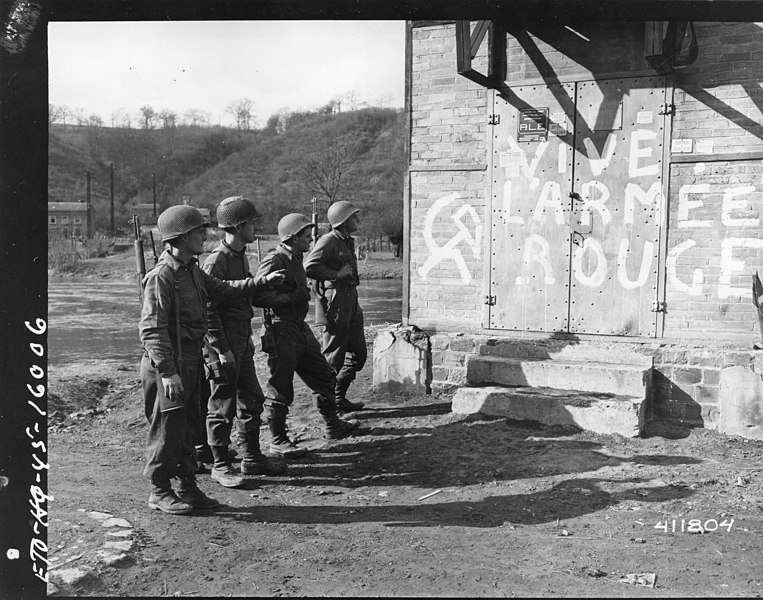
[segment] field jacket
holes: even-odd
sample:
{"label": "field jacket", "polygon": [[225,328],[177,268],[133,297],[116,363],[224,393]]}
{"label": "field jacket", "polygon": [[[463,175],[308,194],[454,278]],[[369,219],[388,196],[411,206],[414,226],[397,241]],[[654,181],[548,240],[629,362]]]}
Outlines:
{"label": "field jacket", "polygon": [[285,245],[281,244],[263,258],[257,270],[256,278],[264,278],[267,274],[281,269],[285,269],[285,279],[281,284],[274,286],[271,291],[260,291],[254,296],[253,300],[256,305],[273,309],[274,320],[297,322],[304,322],[309,308],[310,291],[307,285],[307,280],[302,262],[302,253],[292,253]]}
{"label": "field jacket", "polygon": [[[206,342],[219,354],[229,351],[230,347],[224,332],[230,328],[250,328],[251,319],[254,315],[251,298],[247,296],[235,296],[216,299],[210,299],[207,303],[207,313],[208,331],[205,338]],[[238,251],[233,250],[224,240],[205,260],[202,269],[206,273],[221,280],[239,280],[252,277],[245,249]]]}
{"label": "field jacket", "polygon": [[179,306],[181,345],[200,345],[208,329],[206,314],[208,298],[222,299],[252,295],[258,290],[266,289],[267,285],[262,279],[250,278],[234,281],[223,281],[206,273],[199,268],[195,258],[185,265],[168,251],[164,251],[156,265],[143,279],[144,297],[139,330],[141,344],[154,365],[163,378],[168,378],[177,373],[174,357],[177,338],[175,308]]}
{"label": "field jacket", "polygon": [[[349,236],[344,236],[336,230],[332,231],[322,236],[316,243],[314,248],[309,254],[305,263],[305,268],[307,277],[324,283],[325,287],[330,288],[354,286],[359,285],[357,258],[355,252],[354,239]],[[352,276],[337,279],[337,273],[346,263],[352,267]]]}

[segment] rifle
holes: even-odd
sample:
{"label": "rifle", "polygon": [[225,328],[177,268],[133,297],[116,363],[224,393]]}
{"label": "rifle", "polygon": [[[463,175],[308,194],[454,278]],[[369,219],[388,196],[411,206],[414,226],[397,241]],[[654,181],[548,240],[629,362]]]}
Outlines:
{"label": "rifle", "polygon": [[140,223],[138,215],[133,215],[133,222],[135,239],[134,244],[135,255],[139,289],[139,297],[142,307],[143,297],[143,291],[142,282],[143,278],[146,274],[145,256],[144,253],[143,244],[140,233]]}

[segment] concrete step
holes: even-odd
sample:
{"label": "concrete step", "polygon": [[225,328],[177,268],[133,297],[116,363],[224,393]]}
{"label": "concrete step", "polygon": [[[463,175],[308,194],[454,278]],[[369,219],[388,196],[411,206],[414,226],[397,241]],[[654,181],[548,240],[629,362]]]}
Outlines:
{"label": "concrete step", "polygon": [[619,434],[626,437],[637,437],[644,431],[648,403],[644,396],[636,397],[624,395],[597,393],[579,390],[564,390],[546,387],[519,387],[485,386],[481,387],[463,387],[458,389],[452,401],[452,412],[463,414],[480,413],[491,416],[501,416],[519,420],[535,421],[547,425],[569,425],[603,434]]}
{"label": "concrete step", "polygon": [[640,365],[646,368],[653,366],[653,349],[642,344],[634,345],[616,342],[596,342],[574,343],[561,339],[523,340],[511,339],[492,339],[478,346],[478,355],[527,359],[539,359],[569,361]]}
{"label": "concrete step", "polygon": [[651,385],[651,366],[588,361],[554,360],[543,358],[524,358],[485,356],[472,356],[467,359],[466,370],[466,380],[468,385],[479,385],[494,384],[517,387],[522,386],[556,388],[565,390],[578,390],[644,398]]}

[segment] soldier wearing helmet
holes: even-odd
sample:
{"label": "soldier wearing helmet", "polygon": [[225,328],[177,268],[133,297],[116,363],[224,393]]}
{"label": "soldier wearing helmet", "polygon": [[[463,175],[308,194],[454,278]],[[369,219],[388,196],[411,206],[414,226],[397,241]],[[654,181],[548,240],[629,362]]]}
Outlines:
{"label": "soldier wearing helmet", "polygon": [[[211,478],[226,487],[239,487],[244,484],[246,475],[277,475],[286,472],[286,465],[280,456],[276,461],[261,452],[259,437],[263,407],[265,399],[255,369],[251,322],[254,313],[250,297],[235,297],[210,300],[207,304],[207,317],[209,329],[205,339],[204,355],[208,380],[206,421],[207,443],[213,464]],[[218,226],[225,231],[225,238],[205,260],[202,268],[206,273],[222,280],[240,280],[251,276],[245,245],[254,242],[259,215],[253,203],[243,196],[232,196],[221,201],[217,207]],[[233,469],[229,459],[229,448],[234,422],[242,453],[240,474]]]}
{"label": "soldier wearing helmet", "polygon": [[269,427],[272,435],[271,452],[287,456],[299,456],[307,451],[288,438],[286,423],[287,414],[294,398],[293,380],[295,372],[313,393],[317,407],[325,423],[326,438],[336,439],[351,433],[360,425],[357,421],[338,418],[334,395],[335,375],[322,354],[318,341],[305,321],[309,306],[310,293],[302,261],[303,253],[309,249],[313,224],[305,215],[293,213],[283,217],[278,224],[279,246],[263,259],[257,271],[257,278],[263,278],[275,271],[284,270],[287,276],[274,290],[258,293],[254,299],[256,304],[270,309],[275,343],[269,354],[270,377],[267,382],[265,403]]}
{"label": "soldier wearing helmet", "polygon": [[[162,240],[167,246],[155,266],[143,279],[144,296],[139,333],[144,352],[141,362],[141,374],[145,414],[149,422],[147,445],[147,461],[144,472],[151,485],[148,507],[172,514],[186,514],[194,508],[211,508],[219,504],[199,490],[194,474],[197,468],[194,443],[201,433],[197,430],[200,422],[199,405],[202,342],[207,331],[206,298],[224,299],[251,295],[283,280],[283,273],[275,271],[264,277],[225,282],[209,275],[198,267],[195,257],[202,253],[208,224],[198,210],[190,206],[181,205],[168,208],[159,216],[158,225]],[[176,493],[171,486],[172,478],[178,478],[179,484]]]}
{"label": "soldier wearing helmet", "polygon": [[318,283],[318,293],[326,297],[326,323],[322,338],[322,352],[337,375],[335,394],[338,408],[345,413],[362,409],[365,403],[349,401],[346,396],[349,386],[366,362],[367,356],[363,312],[358,302],[357,288],[359,280],[353,235],[359,228],[358,208],[346,201],[338,201],[329,207],[327,216],[333,230],[320,238],[306,260],[305,267],[307,276]]}

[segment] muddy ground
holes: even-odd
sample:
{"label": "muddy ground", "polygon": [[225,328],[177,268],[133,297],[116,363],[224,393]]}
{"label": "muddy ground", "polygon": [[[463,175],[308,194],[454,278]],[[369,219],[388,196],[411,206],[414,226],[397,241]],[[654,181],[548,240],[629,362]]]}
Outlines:
{"label": "muddy ground", "polygon": [[[628,439],[479,416],[453,415],[449,396],[372,393],[370,363],[351,391],[369,405],[357,415],[363,427],[354,437],[327,443],[307,390],[300,385],[289,428],[312,452],[290,463],[285,477],[251,477],[246,489],[224,489],[205,475],[198,476],[202,489],[223,503],[218,510],[173,517],[147,508],[147,485],[142,475],[146,422],[142,416],[137,359],[131,362],[90,362],[50,369],[50,523],[51,592],[60,596],[581,596],[611,597],[760,596],[763,591],[763,443],[662,422],[651,423],[645,438]],[[264,383],[264,357],[258,354],[258,370]],[[270,441],[263,427],[261,441]]]}

